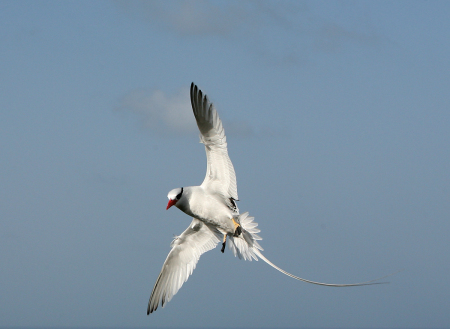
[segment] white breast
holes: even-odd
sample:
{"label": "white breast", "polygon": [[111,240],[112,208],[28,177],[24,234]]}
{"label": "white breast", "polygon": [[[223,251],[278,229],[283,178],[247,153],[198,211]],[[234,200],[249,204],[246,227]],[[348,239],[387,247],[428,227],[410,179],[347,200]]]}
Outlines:
{"label": "white breast", "polygon": [[184,202],[178,202],[177,207],[187,214],[202,221],[220,228],[225,231],[230,233],[234,233],[234,226],[231,220],[235,214],[233,212],[220,198],[207,192],[200,186],[193,187],[189,187],[185,188],[185,195]]}

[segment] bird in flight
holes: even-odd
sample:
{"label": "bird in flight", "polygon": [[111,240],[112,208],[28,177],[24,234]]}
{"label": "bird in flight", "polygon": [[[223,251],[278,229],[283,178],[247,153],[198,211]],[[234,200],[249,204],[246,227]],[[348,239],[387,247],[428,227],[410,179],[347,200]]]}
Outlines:
{"label": "bird in flight", "polygon": [[171,190],[168,194],[168,202],[166,210],[174,206],[193,218],[189,226],[180,236],[176,236],[171,244],[171,249],[163,265],[152,292],[148,303],[147,314],[154,312],[160,304],[164,307],[178,291],[194,270],[199,259],[202,254],[216,247],[218,243],[222,242],[221,252],[223,253],[227,244],[236,257],[246,260],[261,259],[271,266],[290,277],[305,282],[324,286],[343,287],[379,284],[387,282],[374,282],[382,278],[360,283],[348,284],[333,284],[317,282],[301,278],[289,273],[278,267],[263,256],[261,247],[258,242],[261,238],[254,218],[249,216],[248,212],[240,214],[236,202],[238,198],[236,177],[233,165],[228,155],[226,137],[222,123],[214,106],[196,85],[192,82],[190,90],[190,98],[193,111],[200,133],[200,140],[205,146],[207,162],[206,177],[200,186],[182,187]]}

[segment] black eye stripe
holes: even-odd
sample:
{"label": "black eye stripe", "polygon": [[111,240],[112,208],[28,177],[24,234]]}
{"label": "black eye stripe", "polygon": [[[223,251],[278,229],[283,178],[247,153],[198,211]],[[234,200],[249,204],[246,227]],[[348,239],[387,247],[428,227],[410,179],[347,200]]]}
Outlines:
{"label": "black eye stripe", "polygon": [[182,186],[181,191],[176,197],[176,198],[178,201],[181,197],[183,193],[183,188]]}

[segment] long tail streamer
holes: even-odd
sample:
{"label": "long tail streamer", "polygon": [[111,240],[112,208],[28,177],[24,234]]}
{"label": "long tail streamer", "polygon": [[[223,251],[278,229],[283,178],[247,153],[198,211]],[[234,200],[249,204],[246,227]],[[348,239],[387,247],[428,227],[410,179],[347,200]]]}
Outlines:
{"label": "long tail streamer", "polygon": [[335,284],[318,282],[301,278],[290,273],[278,267],[269,260],[260,252],[261,248],[256,240],[261,240],[261,237],[256,234],[260,231],[257,227],[257,223],[253,221],[254,217],[249,217],[247,212],[239,216],[240,223],[244,231],[241,239],[235,238],[230,247],[237,257],[251,260],[251,258],[257,259],[255,255],[271,266],[284,274],[294,279],[308,283],[324,286],[335,287],[345,287],[360,286],[384,284],[388,284],[390,282],[376,282],[380,280],[393,275],[401,271],[401,270],[372,280],[358,283],[346,284]]}

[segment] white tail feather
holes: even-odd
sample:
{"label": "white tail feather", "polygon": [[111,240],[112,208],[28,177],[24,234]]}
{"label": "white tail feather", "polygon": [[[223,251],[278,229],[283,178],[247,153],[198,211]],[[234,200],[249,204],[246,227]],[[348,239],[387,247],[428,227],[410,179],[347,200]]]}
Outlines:
{"label": "white tail feather", "polygon": [[261,231],[257,228],[258,224],[253,221],[255,217],[249,217],[247,212],[239,215],[238,222],[241,226],[242,230],[242,234],[238,237],[229,236],[229,247],[236,256],[242,259],[251,261],[253,259],[258,260],[258,257],[271,266],[286,275],[297,280],[313,284],[332,287],[344,287],[359,286],[383,284],[386,284],[390,282],[374,282],[395,274],[396,272],[379,278],[364,282],[349,284],[337,284],[323,283],[309,280],[298,277],[280,268],[267,259],[261,252],[263,249],[256,240],[262,240],[262,238],[256,234]]}

